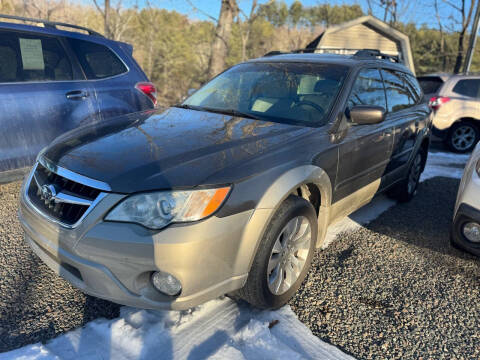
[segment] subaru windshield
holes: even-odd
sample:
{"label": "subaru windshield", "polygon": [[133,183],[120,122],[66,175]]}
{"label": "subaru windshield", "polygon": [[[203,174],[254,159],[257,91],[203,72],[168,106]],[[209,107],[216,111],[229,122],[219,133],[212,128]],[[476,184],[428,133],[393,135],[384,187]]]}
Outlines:
{"label": "subaru windshield", "polygon": [[321,126],[327,123],[330,110],[338,94],[347,73],[347,67],[339,65],[322,63],[281,63],[277,62],[267,63],[245,63],[235,66],[216,77],[201,88],[181,104],[176,106],[198,110],[207,111],[284,123],[308,126]]}

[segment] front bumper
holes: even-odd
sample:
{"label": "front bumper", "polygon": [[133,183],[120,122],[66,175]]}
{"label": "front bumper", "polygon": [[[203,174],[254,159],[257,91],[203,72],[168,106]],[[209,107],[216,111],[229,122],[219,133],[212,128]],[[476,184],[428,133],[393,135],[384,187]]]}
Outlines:
{"label": "front bumper", "polygon": [[[251,248],[249,238],[245,236],[245,229],[252,215],[252,210],[221,218],[213,216],[203,221],[186,225],[174,225],[155,232],[134,224],[106,222],[102,220],[109,209],[124,196],[116,194],[107,194],[86,217],[78,227],[68,229],[45,218],[38,213],[29,202],[23,190],[19,211],[19,219],[25,231],[26,240],[36,254],[55,272],[86,293],[118,303],[137,307],[153,309],[171,309],[180,310],[189,308],[242,287],[246,280],[251,259]],[[153,287],[150,281],[151,273],[160,270],[170,273],[180,280],[183,289],[178,297],[172,297],[162,294]]]}
{"label": "front bumper", "polygon": [[475,222],[480,224],[480,210],[479,210],[467,204],[463,203],[459,205],[459,206],[455,216],[451,231],[451,240],[453,245],[469,252],[475,255],[480,256],[480,243],[474,243],[466,239],[462,232],[463,225],[469,222]]}

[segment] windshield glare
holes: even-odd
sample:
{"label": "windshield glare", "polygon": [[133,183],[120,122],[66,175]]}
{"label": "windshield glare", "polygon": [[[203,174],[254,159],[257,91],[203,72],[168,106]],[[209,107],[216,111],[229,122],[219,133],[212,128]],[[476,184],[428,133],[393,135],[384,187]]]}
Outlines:
{"label": "windshield glare", "polygon": [[236,66],[219,75],[204,86],[187,99],[183,104],[208,109],[227,112],[236,111],[266,120],[285,123],[290,123],[311,126],[322,126],[328,121],[327,116],[340,89],[347,72],[347,68],[339,65],[311,63],[244,63]]}

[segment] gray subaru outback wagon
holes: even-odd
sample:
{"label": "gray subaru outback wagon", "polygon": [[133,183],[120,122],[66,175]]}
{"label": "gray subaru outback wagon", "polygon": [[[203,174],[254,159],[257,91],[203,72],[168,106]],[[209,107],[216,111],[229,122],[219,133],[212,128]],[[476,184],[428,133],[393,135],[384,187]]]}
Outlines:
{"label": "gray subaru outback wagon", "polygon": [[403,202],[413,197],[427,158],[431,128],[430,108],[422,100],[422,92],[413,74],[394,59],[375,51],[361,51],[352,56],[320,54],[278,54],[249,61],[232,67],[209,82],[182,103],[171,108],[128,115],[97,125],[80,128],[61,136],[39,154],[36,164],[23,185],[19,215],[28,243],[39,257],[60,275],[87,293],[116,302],[146,308],[186,309],[226,293],[261,308],[276,308],[286,303],[294,294],[307,274],[315,249],[322,245],[328,225],[346,216],[370,201],[375,194],[383,191]]}

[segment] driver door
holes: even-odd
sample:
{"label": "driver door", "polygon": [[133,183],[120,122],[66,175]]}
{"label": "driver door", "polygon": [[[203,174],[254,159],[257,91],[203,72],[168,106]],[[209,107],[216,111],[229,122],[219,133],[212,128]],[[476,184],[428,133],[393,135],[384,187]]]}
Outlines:
{"label": "driver door", "polygon": [[[339,147],[339,161],[333,202],[346,198],[350,195],[357,193],[350,202],[352,207],[356,207],[364,201],[363,197],[371,197],[384,185],[381,180],[385,173],[392,154],[393,144],[393,128],[387,120],[381,123],[365,125],[352,125]],[[386,110],[386,97],[382,78],[378,69],[374,68],[370,68],[359,71],[347,104],[347,110],[357,105],[372,105],[381,106]],[[359,190],[366,189],[366,191]]]}

